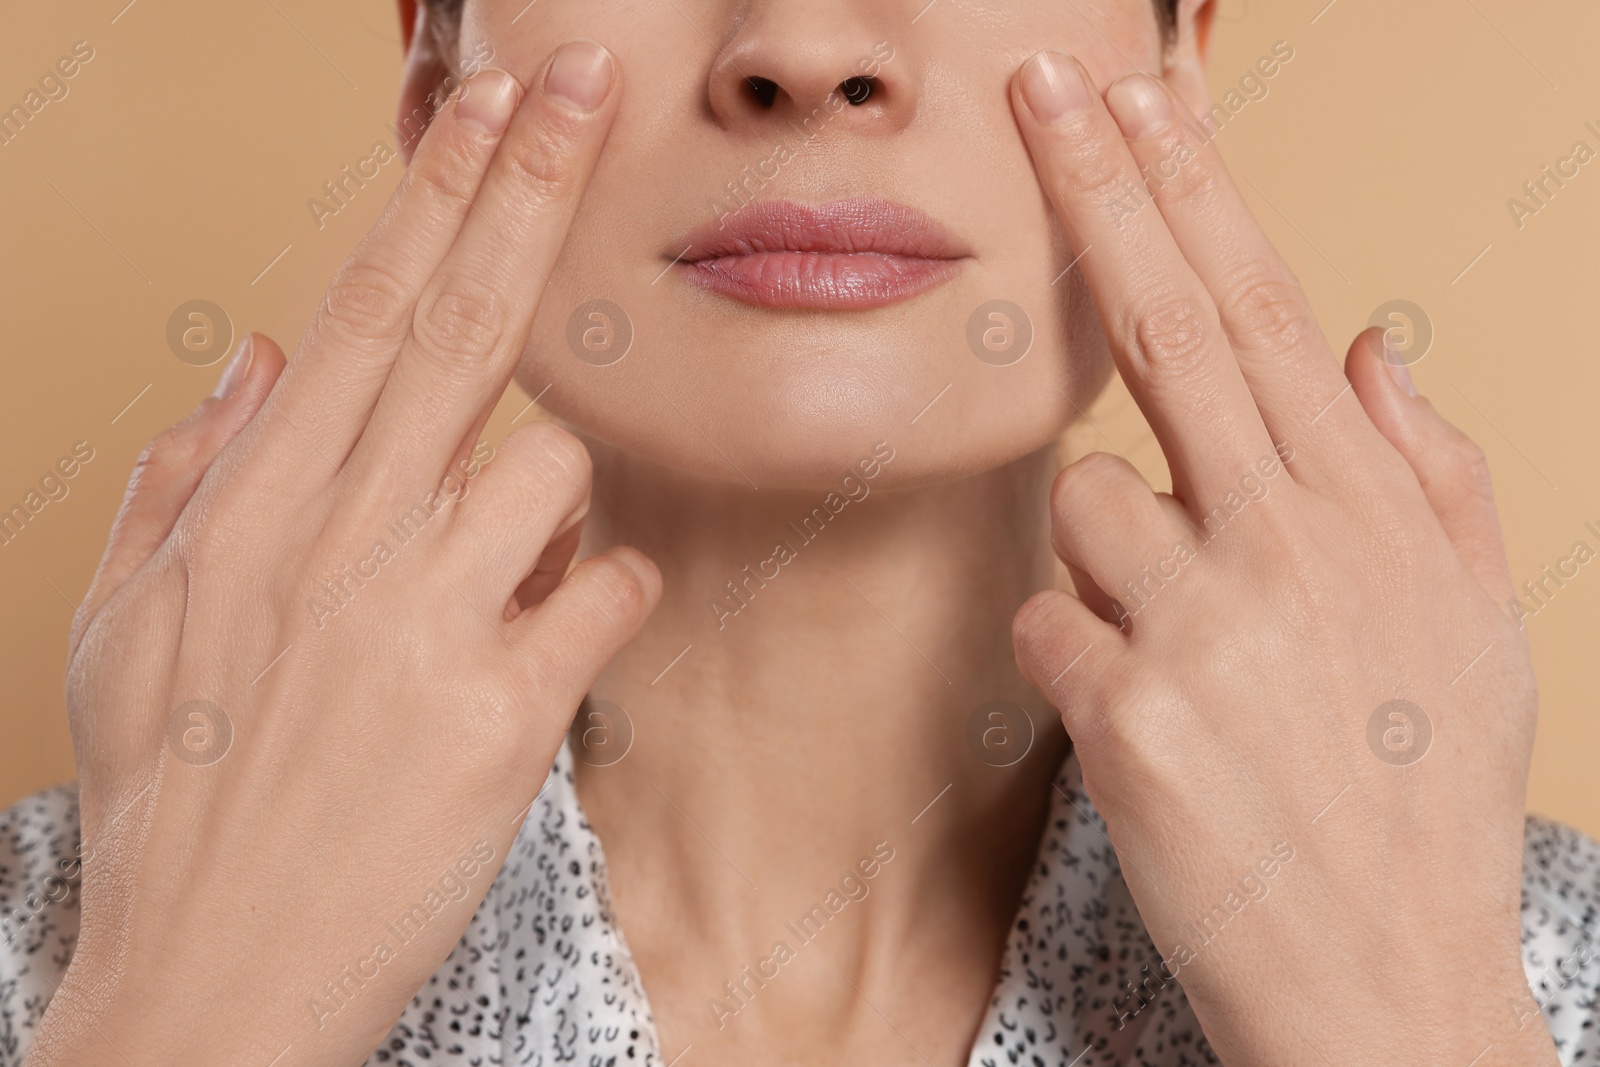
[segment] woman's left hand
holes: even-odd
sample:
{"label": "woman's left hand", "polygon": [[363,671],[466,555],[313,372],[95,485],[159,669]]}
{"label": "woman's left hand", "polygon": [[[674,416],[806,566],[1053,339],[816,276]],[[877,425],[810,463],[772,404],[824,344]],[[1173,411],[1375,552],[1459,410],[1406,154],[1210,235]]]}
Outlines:
{"label": "woman's left hand", "polygon": [[1019,664],[1060,710],[1148,931],[1166,961],[1157,982],[1178,978],[1217,1055],[1227,1064],[1551,1064],[1553,1042],[1532,1004],[1519,950],[1524,797],[1538,701],[1526,641],[1509,605],[1513,591],[1482,452],[1385,365],[1383,334],[1371,329],[1356,340],[1341,372],[1294,277],[1257,225],[1213,147],[1164,84],[1138,73],[1100,93],[1075,59],[1042,52],[1015,79],[1012,102],[1044,185],[1095,298],[1120,372],[1159,438],[1172,472],[1174,493],[1158,495],[1126,460],[1095,453],[1067,467],[1051,492],[1055,549],[1072,570],[1080,593],[1042,592],[1020,610],[1014,627]]}

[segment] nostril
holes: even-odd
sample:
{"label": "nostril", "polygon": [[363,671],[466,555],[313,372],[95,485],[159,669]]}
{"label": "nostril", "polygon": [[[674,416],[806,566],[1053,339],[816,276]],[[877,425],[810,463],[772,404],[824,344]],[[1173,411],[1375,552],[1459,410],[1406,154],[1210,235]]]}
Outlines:
{"label": "nostril", "polygon": [[840,84],[838,89],[852,105],[858,106],[864,103],[873,93],[877,87],[876,80],[857,76],[849,78]]}
{"label": "nostril", "polygon": [[761,77],[746,77],[746,83],[754,98],[762,108],[771,108],[774,104],[778,88],[777,83],[771,80]]}

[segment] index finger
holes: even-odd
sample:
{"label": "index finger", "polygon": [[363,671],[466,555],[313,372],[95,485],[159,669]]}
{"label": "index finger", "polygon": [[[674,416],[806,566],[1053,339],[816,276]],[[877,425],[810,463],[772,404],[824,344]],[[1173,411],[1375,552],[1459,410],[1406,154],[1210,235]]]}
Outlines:
{"label": "index finger", "polygon": [[1044,188],[1069,239],[1098,308],[1119,369],[1159,439],[1171,467],[1175,493],[1195,507],[1234,488],[1242,468],[1273,452],[1272,442],[1225,335],[1213,300],[1178,246],[1159,211],[1148,210],[1139,171],[1122,134],[1078,61],[1060,53],[1041,52],[1024,64],[1012,86],[1014,108]]}

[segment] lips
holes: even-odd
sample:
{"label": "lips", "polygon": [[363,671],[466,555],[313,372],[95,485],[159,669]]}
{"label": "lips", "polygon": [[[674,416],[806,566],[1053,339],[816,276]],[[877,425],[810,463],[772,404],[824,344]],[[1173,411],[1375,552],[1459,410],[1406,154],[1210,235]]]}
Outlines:
{"label": "lips", "polygon": [[967,254],[939,224],[914,208],[875,198],[858,198],[819,205],[805,205],[787,201],[757,201],[690,234],[674,251],[689,247],[678,261],[682,276],[694,284],[745,303],[782,309],[861,310],[888,306],[930,290],[954,277]]}

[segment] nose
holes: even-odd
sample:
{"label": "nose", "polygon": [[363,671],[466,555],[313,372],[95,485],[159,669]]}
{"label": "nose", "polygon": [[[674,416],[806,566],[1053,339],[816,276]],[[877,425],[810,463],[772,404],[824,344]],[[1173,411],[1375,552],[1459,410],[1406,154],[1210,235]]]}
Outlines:
{"label": "nose", "polygon": [[887,11],[881,20],[874,16],[880,5],[860,0],[814,0],[805,4],[784,0],[755,0],[711,67],[709,86],[710,105],[719,123],[730,130],[796,127],[810,137],[829,125],[865,133],[892,132],[903,127],[915,111],[916,81],[903,36],[897,43],[887,27],[906,23]]}

